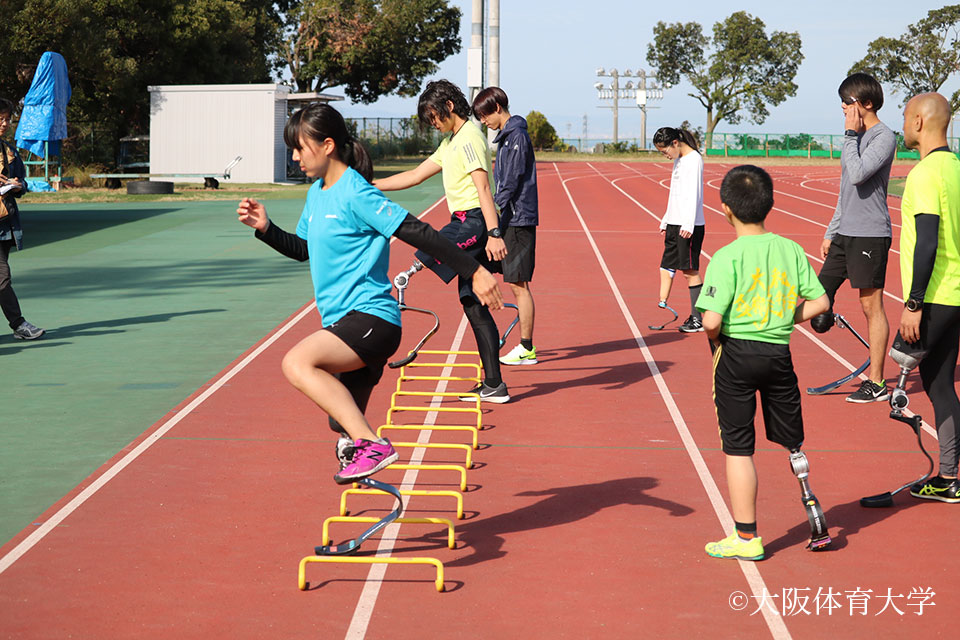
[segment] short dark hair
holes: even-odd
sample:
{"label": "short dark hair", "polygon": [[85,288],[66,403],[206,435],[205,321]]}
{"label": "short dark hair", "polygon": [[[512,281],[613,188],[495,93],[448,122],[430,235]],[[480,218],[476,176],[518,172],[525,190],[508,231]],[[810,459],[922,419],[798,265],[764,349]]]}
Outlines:
{"label": "short dark hair", "polygon": [[740,165],[732,169],[724,176],[720,190],[721,202],[728,206],[737,219],[746,224],[756,224],[764,221],[774,204],[772,179],[766,171],[759,167],[752,165]]}
{"label": "short dark hair", "polygon": [[6,113],[12,116],[15,112],[16,108],[15,104],[11,101],[5,98],[0,97],[0,113]]}
{"label": "short dark hair", "polygon": [[419,98],[418,109],[418,117],[422,128],[429,128],[432,113],[442,120],[451,116],[451,111],[447,105],[448,100],[453,104],[453,112],[465,120],[471,116],[471,109],[462,91],[453,83],[444,79],[429,82]]}
{"label": "short dark hair", "polygon": [[473,101],[472,110],[474,115],[479,119],[483,117],[488,116],[496,112],[498,106],[505,112],[509,111],[508,97],[504,91],[498,87],[488,87],[479,92]]}
{"label": "short dark hair", "polygon": [[856,98],[861,104],[869,102],[873,111],[879,111],[884,101],[882,85],[872,76],[862,72],[857,72],[847,77],[839,86],[838,93],[842,101],[848,102],[849,98]]}

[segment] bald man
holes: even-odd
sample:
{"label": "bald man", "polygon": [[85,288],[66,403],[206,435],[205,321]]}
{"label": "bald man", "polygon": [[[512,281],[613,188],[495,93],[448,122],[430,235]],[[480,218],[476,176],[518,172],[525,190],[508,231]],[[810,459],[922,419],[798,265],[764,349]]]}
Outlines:
{"label": "bald man", "polygon": [[946,99],[937,93],[927,93],[913,97],[904,109],[904,135],[906,147],[919,150],[921,160],[909,173],[903,194],[900,248],[901,273],[905,304],[894,346],[901,340],[928,353],[918,366],[923,386],[933,405],[940,449],[939,475],[911,486],[911,496],[949,503],[960,503],[960,483],[957,479],[958,463],[958,431],[960,427],[960,406],[954,381],[960,347],[960,159],[949,149],[946,134],[952,110]]}

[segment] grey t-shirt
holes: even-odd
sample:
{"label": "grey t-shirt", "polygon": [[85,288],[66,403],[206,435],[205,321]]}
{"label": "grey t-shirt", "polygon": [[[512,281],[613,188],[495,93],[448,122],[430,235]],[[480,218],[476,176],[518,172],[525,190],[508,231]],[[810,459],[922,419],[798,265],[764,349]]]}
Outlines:
{"label": "grey t-shirt", "polygon": [[896,149],[896,136],[882,121],[857,136],[845,136],[841,157],[842,172],[839,197],[836,209],[824,237],[831,240],[836,234],[854,237],[892,237],[892,230],[887,201],[887,191],[890,172]]}

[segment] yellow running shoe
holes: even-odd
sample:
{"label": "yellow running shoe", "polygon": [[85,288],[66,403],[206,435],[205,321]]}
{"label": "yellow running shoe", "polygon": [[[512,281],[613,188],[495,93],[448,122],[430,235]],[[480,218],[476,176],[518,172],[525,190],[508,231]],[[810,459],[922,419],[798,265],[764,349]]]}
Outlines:
{"label": "yellow running shoe", "polygon": [[761,537],[756,537],[746,542],[740,539],[736,532],[717,542],[711,542],[705,545],[705,550],[711,557],[739,559],[756,561],[764,559],[764,551]]}

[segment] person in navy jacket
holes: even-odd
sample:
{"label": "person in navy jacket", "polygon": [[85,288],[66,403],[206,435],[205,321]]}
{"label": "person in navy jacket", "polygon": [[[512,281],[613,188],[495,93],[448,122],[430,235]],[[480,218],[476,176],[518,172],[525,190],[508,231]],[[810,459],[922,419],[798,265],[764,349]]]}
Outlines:
{"label": "person in navy jacket", "polygon": [[505,365],[530,365],[538,363],[533,338],[535,308],[530,286],[535,265],[536,227],[539,222],[536,166],[532,142],[527,131],[527,124],[524,118],[509,113],[507,94],[498,87],[488,87],[477,95],[472,106],[474,114],[488,128],[499,132],[493,141],[497,146],[494,170],[495,190],[494,201],[500,211],[500,225],[508,252],[502,264],[504,281],[510,285],[517,301],[521,339],[520,343],[499,360]]}

